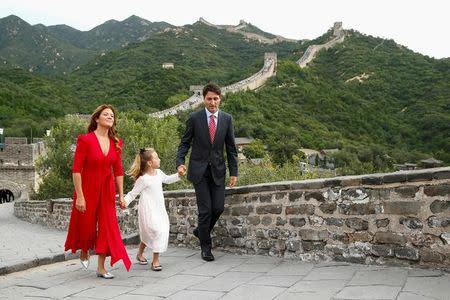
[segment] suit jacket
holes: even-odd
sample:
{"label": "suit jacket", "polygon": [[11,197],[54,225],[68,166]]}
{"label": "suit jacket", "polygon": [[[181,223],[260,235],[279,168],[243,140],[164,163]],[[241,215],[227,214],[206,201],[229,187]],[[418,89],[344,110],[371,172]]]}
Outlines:
{"label": "suit jacket", "polygon": [[233,123],[231,115],[219,110],[217,127],[215,135],[214,144],[210,143],[209,130],[206,111],[204,109],[190,114],[186,124],[186,130],[179,145],[177,154],[176,163],[177,167],[185,163],[185,157],[192,144],[192,149],[189,161],[189,165],[187,177],[189,181],[195,184],[200,182],[208,165],[211,166],[212,175],[216,184],[220,185],[224,183],[226,172],[226,168],[224,154],[224,148],[226,152],[230,176],[237,176],[238,171],[237,152],[235,142]]}

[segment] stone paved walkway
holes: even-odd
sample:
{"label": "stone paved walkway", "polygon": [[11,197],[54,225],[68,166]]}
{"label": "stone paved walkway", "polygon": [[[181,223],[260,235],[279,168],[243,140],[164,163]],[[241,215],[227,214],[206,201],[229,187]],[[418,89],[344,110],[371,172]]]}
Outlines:
{"label": "stone paved walkway", "polygon": [[[9,268],[9,274],[0,276],[0,299],[198,299],[309,299],[395,299],[399,300],[434,299],[443,299],[450,300],[450,274],[436,270],[427,270],[395,267],[369,266],[344,263],[307,263],[293,260],[262,256],[243,256],[214,251],[216,258],[215,262],[204,262],[201,258],[198,250],[171,247],[160,259],[164,269],[160,272],[151,271],[149,267],[134,264],[130,272],[126,272],[121,262],[115,265],[110,271],[117,277],[109,281],[95,276],[96,256],[92,256],[92,261],[88,270],[83,270],[77,258],[31,268],[33,260],[48,263],[58,256],[61,260],[70,258],[61,252],[66,232],[48,229],[21,221],[12,216],[10,204],[1,204],[0,209],[1,263],[4,268]],[[128,247],[130,257],[134,258],[136,254],[136,246]],[[11,273],[13,265],[22,265],[24,270]]]}

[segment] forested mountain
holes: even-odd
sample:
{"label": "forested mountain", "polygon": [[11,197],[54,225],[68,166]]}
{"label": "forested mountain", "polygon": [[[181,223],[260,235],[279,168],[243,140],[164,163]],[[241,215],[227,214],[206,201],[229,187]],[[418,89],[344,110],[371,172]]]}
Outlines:
{"label": "forested mountain", "polygon": [[174,26],[164,22],[157,22],[153,23],[135,16],[130,17],[123,21],[110,20],[86,32],[78,30],[66,25],[45,26],[41,24],[32,26],[17,16],[11,15],[0,20],[0,61],[4,64],[20,67],[31,72],[46,74],[64,74],[74,70],[83,65],[96,56],[108,51],[121,48],[131,43],[143,41],[155,33]]}
{"label": "forested mountain", "polygon": [[[431,156],[450,164],[450,59],[437,60],[414,52],[389,40],[380,39],[350,30],[344,42],[319,53],[309,66],[302,69],[295,63],[310,45],[323,43],[331,37],[331,30],[315,40],[265,44],[246,38],[240,34],[198,23],[175,28],[165,23],[159,24],[163,30],[156,30],[143,41],[128,44],[102,54],[98,51],[104,47],[106,39],[91,36],[92,40],[84,45],[75,29],[61,25],[44,28],[48,35],[66,46],[95,52],[89,61],[66,75],[54,76],[36,75],[28,72],[28,65],[21,70],[12,68],[9,62],[0,69],[0,125],[8,135],[27,135],[30,130],[43,134],[54,119],[67,113],[90,113],[99,103],[112,103],[122,111],[139,111],[139,115],[167,108],[189,96],[189,86],[215,81],[223,86],[248,77],[262,67],[264,52],[278,52],[277,74],[257,91],[248,91],[224,96],[223,109],[232,113],[235,119],[237,135],[260,139],[268,148],[272,156],[280,163],[289,160],[298,148],[341,148],[340,161],[360,161],[363,169],[376,171],[388,160],[396,162],[414,161]],[[127,36],[126,30],[114,29],[118,22],[108,22],[100,26],[102,32],[110,31],[116,42]],[[23,29],[20,34],[7,37],[10,49],[28,40]],[[129,24],[147,22],[137,17],[127,19]],[[254,33],[263,33],[250,23],[246,28]],[[164,62],[174,63],[174,69],[162,69]],[[2,30],[0,34],[0,55],[5,37]],[[28,25],[28,31],[33,33],[41,27]],[[182,123],[187,114],[179,116]]]}

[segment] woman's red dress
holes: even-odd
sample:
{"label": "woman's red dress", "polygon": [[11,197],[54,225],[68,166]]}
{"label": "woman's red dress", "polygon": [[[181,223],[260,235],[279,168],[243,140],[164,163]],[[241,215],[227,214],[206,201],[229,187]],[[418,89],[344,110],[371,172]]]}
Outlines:
{"label": "woman's red dress", "polygon": [[[116,193],[115,182],[115,176],[123,176],[123,170],[121,154],[121,150],[116,150],[113,140],[110,139],[109,153],[105,156],[102,151],[98,139],[93,131],[84,135],[80,135],[77,141],[72,172],[75,173],[81,173],[82,183],[82,188],[86,203],[86,210],[82,213],[75,208],[76,194],[74,191],[72,210],[67,237],[65,244],[65,251],[71,249],[74,254],[79,249],[86,251],[95,247],[95,253],[111,256],[111,266],[115,264],[118,260],[122,259],[127,270],[130,270],[131,262],[122,241],[121,235],[117,220],[115,198]],[[122,141],[118,144],[122,147]]]}

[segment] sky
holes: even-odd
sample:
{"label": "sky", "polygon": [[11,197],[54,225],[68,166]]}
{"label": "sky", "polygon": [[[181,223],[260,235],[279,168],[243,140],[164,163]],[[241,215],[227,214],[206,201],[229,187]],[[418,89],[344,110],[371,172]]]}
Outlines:
{"label": "sky", "polygon": [[221,1],[205,0],[164,0],[160,1],[142,0],[130,0],[124,1],[102,0],[0,0],[0,18],[13,14],[33,25],[40,23],[46,25],[65,24],[80,30],[86,31],[111,19],[121,21],[134,14],[151,22],[164,21],[177,26],[194,23],[201,17],[214,24],[237,25],[240,20],[245,20],[267,32],[294,39],[313,39],[323,34],[337,21],[343,22],[344,29],[353,29],[365,34],[394,40],[398,43],[416,52],[436,58],[450,57],[450,1],[446,0],[291,0],[225,0]]}

